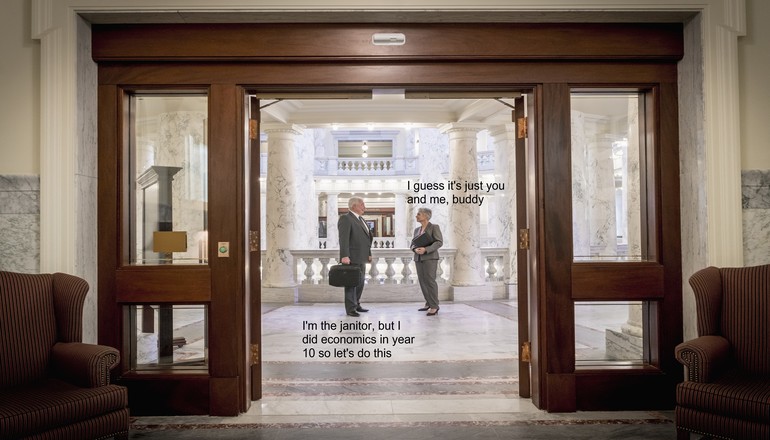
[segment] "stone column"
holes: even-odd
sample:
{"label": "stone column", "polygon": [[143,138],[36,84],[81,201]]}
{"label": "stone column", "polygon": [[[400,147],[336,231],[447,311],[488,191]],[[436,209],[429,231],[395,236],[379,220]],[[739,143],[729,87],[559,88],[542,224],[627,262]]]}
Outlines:
{"label": "stone column", "polygon": [[297,137],[302,134],[301,127],[293,125],[274,124],[266,124],[262,127],[268,137],[268,151],[266,189],[267,196],[265,216],[266,220],[266,255],[263,263],[262,286],[268,288],[283,288],[289,291],[273,292],[284,300],[288,294],[296,294],[295,262],[290,250],[294,247],[294,234],[297,227],[296,218],[298,191],[295,176],[297,157]]}
{"label": "stone column", "polygon": [[394,233],[395,243],[394,247],[398,249],[408,248],[411,240],[412,230],[408,227],[413,223],[410,217],[405,194],[395,193]]}
{"label": "stone column", "polygon": [[603,135],[597,137],[589,146],[587,151],[588,165],[589,172],[587,178],[589,191],[588,196],[591,252],[602,256],[618,256],[617,245],[616,211],[615,192],[614,165],[612,157],[612,139]]}
{"label": "stone column", "polygon": [[[628,130],[626,150],[624,156],[622,177],[623,181],[623,205],[625,209],[625,225],[624,232],[627,242],[626,256],[633,260],[642,255],[641,234],[641,204],[640,159],[638,101],[630,98],[628,105]],[[606,348],[608,357],[612,359],[639,359],[643,357],[643,304],[634,303],[628,305],[628,320],[622,325],[620,333],[608,330],[606,335],[607,339]]]}
{"label": "stone column", "polygon": [[339,234],[337,226],[339,220],[338,207],[338,201],[339,193],[333,192],[327,192],[326,214],[327,220],[327,249],[339,249]]}
{"label": "stone column", "polygon": [[516,157],[515,150],[516,128],[514,122],[490,129],[490,134],[493,138],[496,152],[495,173],[499,182],[505,183],[504,196],[495,198],[498,203],[497,220],[500,225],[498,243],[508,249],[507,256],[504,261],[504,283],[509,284],[517,284],[518,280],[517,273],[517,251],[518,247],[517,234],[517,218]]}
{"label": "stone column", "polygon": [[629,128],[625,158],[623,167],[624,204],[626,208],[626,220],[627,256],[634,258],[642,255],[641,232],[641,181],[639,133],[638,99],[630,99],[628,105],[628,114]]}
{"label": "stone column", "polygon": [[476,199],[469,200],[475,195],[481,195],[482,191],[465,191],[466,185],[479,182],[477,163],[477,133],[485,127],[463,124],[449,124],[441,128],[443,132],[449,135],[450,169],[449,191],[450,203],[448,232],[456,249],[451,275],[452,299],[456,301],[484,299],[491,299],[491,289],[488,295],[484,288],[478,288],[485,285],[484,262],[481,254],[479,226],[480,218],[480,209]]}

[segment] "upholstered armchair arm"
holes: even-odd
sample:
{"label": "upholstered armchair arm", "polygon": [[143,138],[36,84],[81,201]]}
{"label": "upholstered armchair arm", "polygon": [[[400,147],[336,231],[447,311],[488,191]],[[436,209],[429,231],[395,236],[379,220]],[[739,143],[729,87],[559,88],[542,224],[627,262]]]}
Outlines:
{"label": "upholstered armchair arm", "polygon": [[65,343],[59,342],[54,345],[51,351],[51,374],[61,379],[82,387],[94,387],[108,385],[110,380],[109,371],[119,363],[119,352],[114,348],[95,344],[75,343]]}
{"label": "upholstered armchair arm", "polygon": [[710,382],[723,372],[730,360],[731,354],[730,344],[723,336],[710,335],[701,337],[676,345],[675,352],[676,359],[686,367],[687,381],[700,382],[706,383]]}

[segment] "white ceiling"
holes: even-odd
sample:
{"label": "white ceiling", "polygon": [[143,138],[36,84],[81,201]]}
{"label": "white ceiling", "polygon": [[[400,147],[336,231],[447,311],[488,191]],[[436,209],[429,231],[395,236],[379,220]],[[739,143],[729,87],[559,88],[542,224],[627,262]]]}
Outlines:
{"label": "white ceiling", "polygon": [[380,93],[376,90],[372,97],[367,99],[350,98],[330,99],[299,99],[293,96],[289,99],[277,101],[273,98],[263,98],[260,102],[262,123],[282,123],[303,125],[309,127],[328,126],[333,123],[338,124],[341,129],[369,128],[371,124],[377,129],[392,127],[404,127],[407,123],[415,127],[435,126],[448,123],[476,123],[494,125],[512,121],[513,96],[519,95],[511,92],[498,94],[502,102],[498,101],[491,93],[486,97],[464,97],[451,99],[441,98],[408,98],[398,93]]}
{"label": "white ceiling", "polygon": [[[451,99],[442,98],[426,99],[405,98],[403,94],[377,95],[376,90],[374,96],[367,99],[356,98],[324,99],[303,99],[297,96],[282,100],[272,97],[261,99],[260,104],[263,108],[261,115],[261,123],[278,123],[302,125],[308,127],[329,127],[336,123],[341,130],[403,128],[408,124],[412,127],[435,127],[442,124],[453,123],[467,123],[491,126],[513,122],[513,99],[518,93],[500,93],[497,99],[493,93],[485,97],[471,98],[472,94],[459,98]],[[620,93],[592,95],[588,94],[574,95],[570,108],[586,113],[605,116],[621,116],[627,114],[630,96],[635,98],[635,94]]]}

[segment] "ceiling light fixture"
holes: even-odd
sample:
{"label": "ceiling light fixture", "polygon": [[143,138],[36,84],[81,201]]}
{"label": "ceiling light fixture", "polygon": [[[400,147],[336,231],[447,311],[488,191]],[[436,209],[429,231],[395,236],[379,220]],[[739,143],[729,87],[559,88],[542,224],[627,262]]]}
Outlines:
{"label": "ceiling light fixture", "polygon": [[367,151],[369,147],[368,148],[367,142],[368,141],[364,140],[362,145],[361,147],[363,151]]}

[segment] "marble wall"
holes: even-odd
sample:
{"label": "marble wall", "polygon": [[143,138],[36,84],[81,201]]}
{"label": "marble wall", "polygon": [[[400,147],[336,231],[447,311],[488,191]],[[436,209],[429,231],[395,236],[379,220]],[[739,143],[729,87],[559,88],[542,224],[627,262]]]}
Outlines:
{"label": "marble wall", "polygon": [[39,273],[40,262],[40,224],[39,220],[40,210],[40,180],[38,176],[16,175],[0,175],[0,244],[0,270],[29,273]]}
{"label": "marble wall", "polygon": [[744,243],[744,265],[749,266],[765,264],[770,264],[770,170],[744,170],[742,174],[743,239]]}

